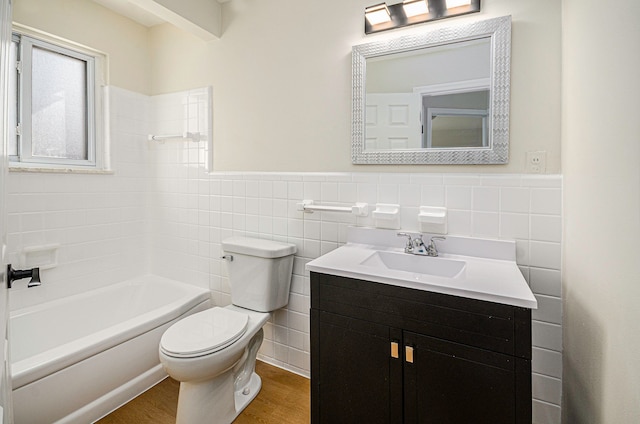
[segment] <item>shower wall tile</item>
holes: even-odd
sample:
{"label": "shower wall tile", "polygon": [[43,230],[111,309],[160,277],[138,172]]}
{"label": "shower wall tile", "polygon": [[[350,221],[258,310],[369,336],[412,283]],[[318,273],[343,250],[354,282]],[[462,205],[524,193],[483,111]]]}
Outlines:
{"label": "shower wall tile", "polygon": [[58,245],[58,265],[54,268],[41,270],[42,285],[36,294],[19,282],[12,290],[10,308],[13,310],[89,290],[148,273],[149,269],[148,241],[149,235],[147,216],[149,208],[149,160],[146,141],[149,123],[149,97],[117,88],[109,87],[111,161],[112,172],[107,174],[22,172],[10,172],[7,179],[8,225],[8,260],[16,267],[22,267],[21,254],[25,248],[54,244]]}

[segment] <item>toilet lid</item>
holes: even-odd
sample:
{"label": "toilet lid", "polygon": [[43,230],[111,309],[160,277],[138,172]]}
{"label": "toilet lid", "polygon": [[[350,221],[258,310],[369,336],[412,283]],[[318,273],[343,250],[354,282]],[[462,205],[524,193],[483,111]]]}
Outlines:
{"label": "toilet lid", "polygon": [[219,307],[215,307],[189,316],[172,325],[163,335],[160,342],[161,349],[170,356],[183,357],[191,357],[200,356],[220,350],[236,341],[246,332],[249,315]]}

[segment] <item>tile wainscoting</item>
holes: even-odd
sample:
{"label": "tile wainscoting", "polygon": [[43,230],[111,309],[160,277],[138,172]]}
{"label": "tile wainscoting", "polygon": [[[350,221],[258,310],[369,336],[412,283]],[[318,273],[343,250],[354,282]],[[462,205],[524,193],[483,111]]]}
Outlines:
{"label": "tile wainscoting", "polygon": [[533,312],[533,396],[534,423],[555,424],[560,423],[562,359],[561,248],[562,226],[562,176],[428,173],[310,173],[208,172],[209,152],[207,143],[171,139],[163,143],[147,141],[147,134],[179,134],[197,131],[210,137],[212,132],[207,119],[210,103],[204,89],[150,97],[116,88],[110,88],[110,133],[114,175],[10,173],[8,181],[9,257],[17,262],[23,248],[38,244],[60,243],[58,268],[43,271],[43,289],[37,293],[21,288],[12,293],[12,309],[150,273],[210,288],[216,305],[229,304],[229,283],[219,242],[230,235],[244,235],[290,242],[297,245],[289,306],[275,313],[265,329],[265,340],[259,355],[264,360],[303,375],[309,376],[309,275],[304,269],[307,262],[345,243],[347,226],[373,226],[372,218],[327,212],[308,214],[298,211],[296,204],[303,199],[348,206],[356,202],[401,204],[401,226],[405,230],[418,230],[417,214],[420,206],[447,206],[449,234],[517,240],[517,262],[539,301],[539,309]]}

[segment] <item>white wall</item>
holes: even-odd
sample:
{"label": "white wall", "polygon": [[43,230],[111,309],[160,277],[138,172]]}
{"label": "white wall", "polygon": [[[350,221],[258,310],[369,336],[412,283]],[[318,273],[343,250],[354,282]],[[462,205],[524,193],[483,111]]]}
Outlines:
{"label": "white wall", "polygon": [[[560,169],[560,44],[561,2],[554,0],[483,0],[481,13],[369,36],[363,34],[363,9],[372,3],[367,0],[348,1],[336,0],[305,2],[290,0],[269,1],[235,0],[223,5],[224,33],[221,39],[206,43],[169,25],[151,28],[152,59],[152,93],[157,94],[210,85],[214,87],[214,169],[220,171],[334,171],[367,172],[464,172],[520,173],[525,171],[525,155],[527,151],[548,151],[547,173],[556,174]],[[510,164],[497,166],[356,166],[351,164],[350,147],[351,95],[351,45],[397,36],[421,30],[511,14],[513,21],[512,45],[511,138]]]}
{"label": "white wall", "polygon": [[58,36],[106,53],[109,59],[109,83],[130,90],[148,94],[150,90],[149,75],[149,44],[147,28],[119,15],[89,0],[13,0],[13,21]]}
{"label": "white wall", "polygon": [[640,423],[640,333],[637,326],[640,321],[640,269],[637,262],[640,257],[640,126],[638,100],[640,96],[640,26],[638,22],[640,3],[635,0],[614,1],[603,11],[601,2],[593,0],[564,0],[563,5],[563,158],[562,165],[565,176],[564,292],[565,300],[564,423]]}
{"label": "white wall", "polygon": [[560,63],[561,3],[556,0],[484,0],[481,13],[369,36],[363,34],[363,10],[371,2],[331,0],[319,2],[234,0],[223,5],[224,31],[221,39],[207,42],[167,24],[148,29],[89,0],[15,0],[14,21],[81,43],[107,53],[110,61],[110,84],[144,94],[162,94],[210,85],[214,87],[215,125],[214,169],[222,171],[238,170],[257,171],[307,171],[396,172],[397,166],[355,166],[350,163],[351,67],[351,46],[431,28],[505,15],[513,15],[512,48],[511,148],[509,165],[492,166],[401,166],[402,172],[471,172],[524,173],[526,151],[546,150],[548,154],[547,174],[560,172]]}

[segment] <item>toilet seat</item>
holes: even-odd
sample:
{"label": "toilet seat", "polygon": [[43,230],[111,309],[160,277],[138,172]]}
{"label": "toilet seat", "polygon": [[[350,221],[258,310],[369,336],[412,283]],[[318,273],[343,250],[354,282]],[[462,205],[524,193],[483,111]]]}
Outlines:
{"label": "toilet seat", "polygon": [[249,315],[220,307],[215,307],[189,316],[172,325],[163,335],[160,342],[160,348],[167,356],[187,358],[203,356],[221,350],[237,341],[247,330]]}

